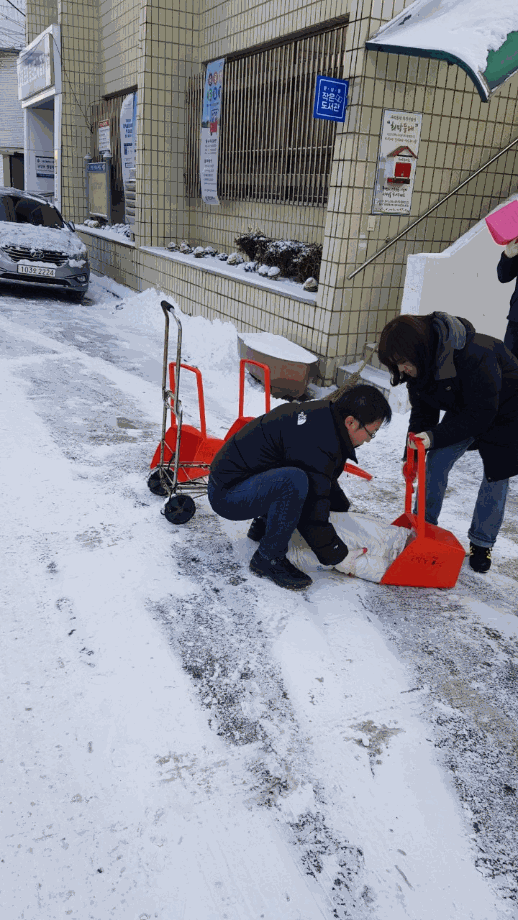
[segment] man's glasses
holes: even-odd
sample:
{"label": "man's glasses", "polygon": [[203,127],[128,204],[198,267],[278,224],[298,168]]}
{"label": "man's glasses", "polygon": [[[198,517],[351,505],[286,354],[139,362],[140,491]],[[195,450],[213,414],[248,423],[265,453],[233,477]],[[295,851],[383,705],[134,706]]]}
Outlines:
{"label": "man's glasses", "polygon": [[374,439],[376,437],[377,431],[370,431],[370,430],[366,428],[366,426],[360,424],[360,428],[364,429],[368,435],[370,440]]}

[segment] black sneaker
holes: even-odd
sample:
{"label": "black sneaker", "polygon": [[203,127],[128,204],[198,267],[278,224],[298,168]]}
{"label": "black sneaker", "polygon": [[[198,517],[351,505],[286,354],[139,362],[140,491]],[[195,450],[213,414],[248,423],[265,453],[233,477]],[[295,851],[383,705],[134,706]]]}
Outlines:
{"label": "black sneaker", "polygon": [[278,559],[267,559],[257,550],[254,554],[250,562],[250,570],[258,576],[268,578],[278,585],[282,587],[294,590],[301,590],[309,587],[312,583],[312,579],[307,575],[298,569],[285,557]]}
{"label": "black sneaker", "polygon": [[258,542],[264,537],[266,530],[266,521],[264,517],[258,517],[253,520],[248,530],[247,537],[256,542]]}
{"label": "black sneaker", "polygon": [[488,572],[491,566],[491,548],[484,547],[476,545],[470,542],[469,560],[471,568],[478,573],[484,573]]}

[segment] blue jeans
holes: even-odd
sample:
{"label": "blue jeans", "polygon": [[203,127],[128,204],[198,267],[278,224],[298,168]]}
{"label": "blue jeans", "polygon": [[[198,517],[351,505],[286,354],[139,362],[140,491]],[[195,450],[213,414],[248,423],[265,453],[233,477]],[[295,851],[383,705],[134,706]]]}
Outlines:
{"label": "blue jeans", "polygon": [[268,470],[251,476],[244,481],[230,488],[223,488],[210,476],[208,484],[208,499],[213,510],[222,517],[234,521],[245,520],[262,516],[266,517],[266,532],[259,545],[260,554],[268,559],[277,559],[285,556],[290,538],[297,526],[308,491],[309,483],[305,472],[294,466]]}
{"label": "blue jeans", "polygon": [[513,354],[518,359],[518,322],[509,320],[504,338],[504,344]]}
{"label": "blue jeans", "polygon": [[[468,536],[471,543],[479,546],[490,548],[494,545],[504,518],[505,506],[509,484],[509,479],[488,482],[484,473],[480,487]],[[473,442],[473,437],[456,444],[443,448],[429,450],[426,455],[426,500],[425,521],[437,525],[447,485],[449,473],[453,465],[466,451]]]}

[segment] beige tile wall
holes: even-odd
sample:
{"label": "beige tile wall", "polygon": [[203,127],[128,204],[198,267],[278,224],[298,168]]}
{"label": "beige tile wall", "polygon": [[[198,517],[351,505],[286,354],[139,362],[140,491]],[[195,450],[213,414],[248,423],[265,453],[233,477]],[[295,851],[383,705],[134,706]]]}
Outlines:
{"label": "beige tile wall", "polygon": [[[380,18],[353,17],[348,36],[350,43],[344,64],[344,77],[351,80],[350,103],[345,123],[338,131],[325,234],[320,304],[330,315],[327,348],[327,373],[331,378],[338,363],[355,360],[361,354],[366,341],[374,341],[387,321],[399,312],[404,281],[406,258],[410,252],[441,252],[500,201],[517,189],[517,151],[508,153],[407,236],[351,281],[346,277],[376,251],[518,135],[518,77],[502,87],[489,104],[481,101],[471,80],[460,68],[437,61],[365,51],[364,40],[379,29]],[[370,214],[383,108],[423,113],[421,140],[411,214],[403,217],[383,215],[376,218],[376,230],[367,232],[367,219]],[[382,9],[384,21],[409,4],[372,3],[372,11]]]}
{"label": "beige tile wall", "polygon": [[193,0],[149,0],[141,7],[139,40],[142,54],[139,73],[137,179],[137,209],[141,215],[135,229],[137,243],[163,246],[171,239],[182,239],[189,236],[189,221],[184,192],[183,176],[185,136],[185,92],[187,78],[193,73],[193,56],[198,44],[199,17],[196,13],[197,5]]}
{"label": "beige tile wall", "polygon": [[61,27],[62,83],[62,209],[65,217],[80,222],[86,217],[84,170],[84,156],[90,153],[90,110],[92,103],[98,101],[100,94],[100,41],[98,0],[59,0],[59,23]]}
{"label": "beige tile wall", "polygon": [[[501,88],[489,104],[481,102],[471,81],[458,67],[435,61],[365,51],[364,41],[412,0],[350,0],[350,22],[342,76],[350,80],[350,102],[345,124],[337,129],[328,210],[232,202],[213,208],[184,199],[183,180],[185,125],[184,95],[187,78],[206,61],[344,14],[344,2],[290,0],[288,13],[272,0],[198,0],[150,0],[145,4],[101,0],[106,34],[101,37],[107,49],[117,47],[114,12],[118,10],[123,24],[118,48],[132,75],[137,68],[139,91],[139,137],[137,190],[140,219],[136,227],[136,245],[164,245],[171,239],[187,239],[231,250],[234,236],[255,225],[274,236],[324,241],[324,258],[317,307],[310,322],[285,301],[235,283],[212,280],[200,295],[196,284],[148,256],[133,263],[127,284],[141,271],[136,288],[155,277],[196,291],[193,308],[271,331],[287,328],[289,337],[318,352],[324,358],[326,383],[333,379],[337,365],[358,358],[366,342],[376,338],[388,319],[399,311],[407,255],[412,252],[441,251],[517,187],[516,152],[510,152],[352,281],[347,278],[360,264],[518,134],[518,77]],[[410,216],[377,216],[374,230],[368,230],[383,108],[423,113],[421,144]],[[89,93],[95,81],[79,47],[66,50],[78,56],[77,76]],[[77,154],[67,164],[68,189],[79,182]],[[78,115],[68,102],[66,131],[77,130]],[[140,8],[137,51],[128,33]],[[122,277],[126,266],[110,264]],[[110,86],[118,85],[114,65]]]}
{"label": "beige tile wall", "polygon": [[58,22],[58,0],[37,0],[37,2],[32,2],[28,1],[26,4],[26,40],[28,45],[49,26]]}
{"label": "beige tile wall", "polygon": [[101,58],[103,73],[102,94],[109,94],[119,92],[137,84],[138,80],[140,63],[139,32],[141,3],[134,0],[99,0],[101,39]]}

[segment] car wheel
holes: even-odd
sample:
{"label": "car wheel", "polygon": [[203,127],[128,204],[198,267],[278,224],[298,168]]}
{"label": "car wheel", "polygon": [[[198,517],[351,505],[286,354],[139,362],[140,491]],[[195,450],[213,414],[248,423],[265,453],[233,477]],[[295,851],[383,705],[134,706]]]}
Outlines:
{"label": "car wheel", "polygon": [[72,291],[74,292],[68,292],[67,296],[70,301],[74,303],[78,303],[78,304],[82,303],[85,296],[85,292]]}

